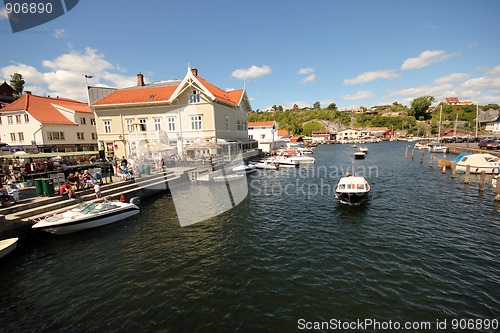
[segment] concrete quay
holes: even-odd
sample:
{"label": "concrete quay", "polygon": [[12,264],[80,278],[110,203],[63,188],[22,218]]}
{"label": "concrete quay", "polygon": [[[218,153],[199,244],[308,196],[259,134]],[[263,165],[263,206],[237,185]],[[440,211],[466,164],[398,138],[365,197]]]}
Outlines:
{"label": "concrete quay", "polygon": [[[78,190],[76,200],[69,200],[65,197],[60,196],[57,187],[55,195],[49,196],[44,196],[36,195],[34,187],[29,187],[21,190],[19,201],[9,207],[0,207],[0,239],[15,237],[24,238],[29,237],[32,233],[31,227],[38,219],[71,209],[80,203],[86,201],[101,201],[104,199],[96,199],[93,188]],[[189,181],[191,172],[196,172],[196,167],[177,167],[171,168],[164,172],[159,172],[148,175],[143,175],[132,180],[123,180],[116,176],[112,176],[112,183],[109,177],[105,178],[101,187],[101,192],[102,198],[106,198],[110,200],[117,200],[123,194],[126,201],[133,197],[145,198],[169,192],[168,184],[179,182]]]}

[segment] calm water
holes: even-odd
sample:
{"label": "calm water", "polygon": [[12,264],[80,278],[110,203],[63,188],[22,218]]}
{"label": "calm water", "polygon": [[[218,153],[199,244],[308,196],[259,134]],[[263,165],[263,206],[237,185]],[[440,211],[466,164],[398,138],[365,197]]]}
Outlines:
{"label": "calm water", "polygon": [[[143,202],[140,216],[122,223],[67,236],[42,235],[1,262],[0,277],[0,329],[5,332],[299,332],[299,319],[314,322],[336,319],[346,321],[371,318],[379,321],[426,322],[447,321],[449,332],[451,319],[500,319],[500,206],[494,203],[490,183],[483,195],[479,194],[475,183],[465,186],[460,176],[454,180],[429,166],[427,153],[422,166],[417,153],[414,160],[404,158],[406,143],[381,143],[368,145],[369,152],[365,160],[354,160],[350,145],[320,146],[315,151],[316,163],[313,167],[274,172],[261,172],[249,178],[249,196],[237,207],[205,222],[183,228],[179,226],[172,199],[166,196]],[[365,174],[372,186],[372,200],[367,206],[355,207],[341,206],[334,201],[330,192],[346,168]]]}

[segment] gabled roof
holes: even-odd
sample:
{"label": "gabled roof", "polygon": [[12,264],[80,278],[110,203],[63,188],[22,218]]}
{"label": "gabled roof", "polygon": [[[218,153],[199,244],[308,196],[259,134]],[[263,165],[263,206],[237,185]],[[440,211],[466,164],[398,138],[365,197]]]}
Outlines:
{"label": "gabled roof", "polygon": [[55,98],[45,97],[28,94],[24,94],[23,96],[12,103],[0,109],[0,113],[3,113],[15,111],[25,111],[41,123],[44,124],[70,124],[72,125],[76,124],[58,111],[57,107],[72,110],[76,112],[79,112],[92,114],[92,111],[88,108],[87,104],[73,100],[64,98]]}
{"label": "gabled roof", "polygon": [[273,127],[275,123],[275,121],[265,121],[263,122],[250,122],[248,123],[248,127]]}
{"label": "gabled roof", "polygon": [[290,136],[290,134],[288,130],[284,129],[279,129],[277,132],[278,136],[285,137],[285,136],[288,137]]}
{"label": "gabled roof", "polygon": [[140,86],[123,89],[118,89],[92,104],[92,106],[98,106],[120,104],[135,104],[155,102],[162,102],[171,103],[179,94],[183,92],[186,86],[193,83],[205,89],[207,93],[210,97],[225,103],[231,104],[235,106],[239,106],[245,94],[245,90],[224,91],[202,78],[198,76],[189,69],[186,77],[182,80],[170,80],[147,84],[144,86]]}

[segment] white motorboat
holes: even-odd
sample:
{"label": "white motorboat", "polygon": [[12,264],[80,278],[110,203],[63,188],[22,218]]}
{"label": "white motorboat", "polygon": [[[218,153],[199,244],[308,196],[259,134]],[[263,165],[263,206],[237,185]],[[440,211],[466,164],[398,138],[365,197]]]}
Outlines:
{"label": "white motorboat", "polygon": [[497,181],[499,177],[498,174],[496,177],[495,175],[492,179],[492,186],[494,190],[496,189],[497,185]]}
{"label": "white motorboat", "polygon": [[315,158],[310,156],[305,156],[301,154],[296,154],[298,155],[290,157],[291,162],[292,161],[295,161],[299,163],[299,165],[304,164],[314,164],[315,162]]}
{"label": "white motorboat", "polygon": [[116,222],[138,214],[140,210],[139,207],[132,203],[120,202],[104,202],[100,203],[92,202],[86,202],[78,205],[74,208],[62,213],[52,215],[40,220],[40,221],[32,226],[33,229],[37,229],[59,235],[71,233],[87,229],[101,226]]}
{"label": "white motorboat", "polygon": [[461,159],[456,162],[456,168],[457,172],[465,173],[468,165],[470,166],[470,172],[475,174],[480,173],[484,170],[486,174],[499,174],[499,169],[500,163],[499,158],[493,155],[489,154],[471,154],[462,157]]}
{"label": "white motorboat", "polygon": [[354,158],[357,159],[364,159],[366,155],[366,153],[358,150],[358,152],[357,150],[354,154]]}
{"label": "white motorboat", "polygon": [[313,154],[313,150],[311,148],[307,147],[297,147],[296,149],[298,153],[305,154]]}
{"label": "white motorboat", "polygon": [[364,177],[356,176],[345,176],[340,179],[336,187],[335,192],[335,196],[341,203],[346,204],[360,204],[368,200],[368,195],[371,189],[370,185]]}
{"label": "white motorboat", "polygon": [[294,168],[299,166],[299,162],[288,157],[287,157],[279,156],[281,157],[277,157],[268,159],[266,160],[269,161],[273,163],[277,163],[280,169],[281,168]]}
{"label": "white motorboat", "polygon": [[428,146],[431,153],[447,153],[448,151],[448,147],[440,144],[429,144]]}
{"label": "white motorboat", "polygon": [[247,164],[243,162],[241,164],[237,166],[232,168],[232,171],[238,174],[246,174],[257,171],[256,170],[256,166],[252,164]]}
{"label": "white motorboat", "polygon": [[275,170],[279,169],[279,164],[271,160],[262,160],[254,165],[258,169],[264,169]]}
{"label": "white motorboat", "polygon": [[18,240],[18,238],[10,238],[8,239],[0,240],[0,258],[1,258],[7,255],[15,249],[16,249]]}
{"label": "white motorboat", "polygon": [[417,141],[419,142],[415,143],[414,148],[418,150],[429,150],[429,142],[427,141]]}
{"label": "white motorboat", "polygon": [[366,154],[368,153],[368,147],[364,146],[365,147],[360,147],[359,146],[358,151],[362,152]]}

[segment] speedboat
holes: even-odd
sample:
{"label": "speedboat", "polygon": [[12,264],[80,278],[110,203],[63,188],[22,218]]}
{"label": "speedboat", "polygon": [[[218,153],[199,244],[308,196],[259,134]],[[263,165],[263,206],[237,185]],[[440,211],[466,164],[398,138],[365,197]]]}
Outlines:
{"label": "speedboat", "polygon": [[493,155],[489,154],[472,154],[461,157],[461,159],[456,162],[456,168],[457,172],[465,173],[468,165],[470,168],[470,172],[475,174],[480,173],[484,170],[486,174],[498,174],[500,165],[499,158]]}
{"label": "speedboat", "polygon": [[290,157],[290,160],[298,162],[299,166],[301,164],[314,164],[315,162],[315,158],[310,156],[305,156],[301,154],[298,154],[295,156]]}
{"label": "speedboat", "polygon": [[468,155],[472,155],[469,153],[462,153],[458,155],[455,158],[450,161],[449,161],[445,159],[444,160],[440,159],[438,161],[438,167],[443,167],[444,163],[446,166],[446,168],[451,168],[454,161],[455,163],[457,162],[463,157]]}
{"label": "speedboat", "polygon": [[340,179],[336,187],[335,191],[335,195],[337,199],[339,199],[340,203],[353,205],[354,204],[360,204],[367,201],[369,192],[371,188],[369,184],[365,178],[360,176],[345,176]]}
{"label": "speedboat", "polygon": [[271,160],[262,160],[254,165],[258,169],[266,169],[275,170],[279,169],[279,164]]}
{"label": "speedboat", "polygon": [[104,202],[100,203],[92,202],[84,202],[65,212],[45,217],[31,227],[37,229],[59,235],[71,233],[87,229],[101,226],[116,222],[138,214],[140,210],[139,207],[132,203],[120,202]]}
{"label": "speedboat", "polygon": [[366,147],[360,147],[359,146],[358,151],[362,152],[366,154],[368,153],[368,147],[364,146]]}
{"label": "speedboat", "polygon": [[492,179],[492,184],[493,190],[496,190],[497,185],[497,181],[499,177],[498,174],[496,177],[495,175]]}
{"label": "speedboat", "polygon": [[429,142],[427,141],[418,141],[414,146],[415,149],[420,150],[429,149]]}
{"label": "speedboat", "polygon": [[354,158],[357,159],[364,159],[366,155],[366,153],[359,150],[354,153]]}
{"label": "speedboat", "polygon": [[233,167],[232,171],[238,174],[246,174],[257,171],[256,170],[256,166],[252,164],[247,164],[243,162],[241,164],[235,167]]}
{"label": "speedboat", "polygon": [[14,250],[17,246],[18,238],[10,238],[8,239],[0,240],[0,258],[4,257],[5,256]]}
{"label": "speedboat", "polygon": [[429,144],[428,146],[431,153],[447,153],[449,149],[447,148],[449,147],[439,144]]}
{"label": "speedboat", "polygon": [[272,159],[267,159],[267,161],[278,164],[279,168],[294,168],[299,166],[299,162],[288,157],[287,157],[279,156],[281,157],[270,158]]}

